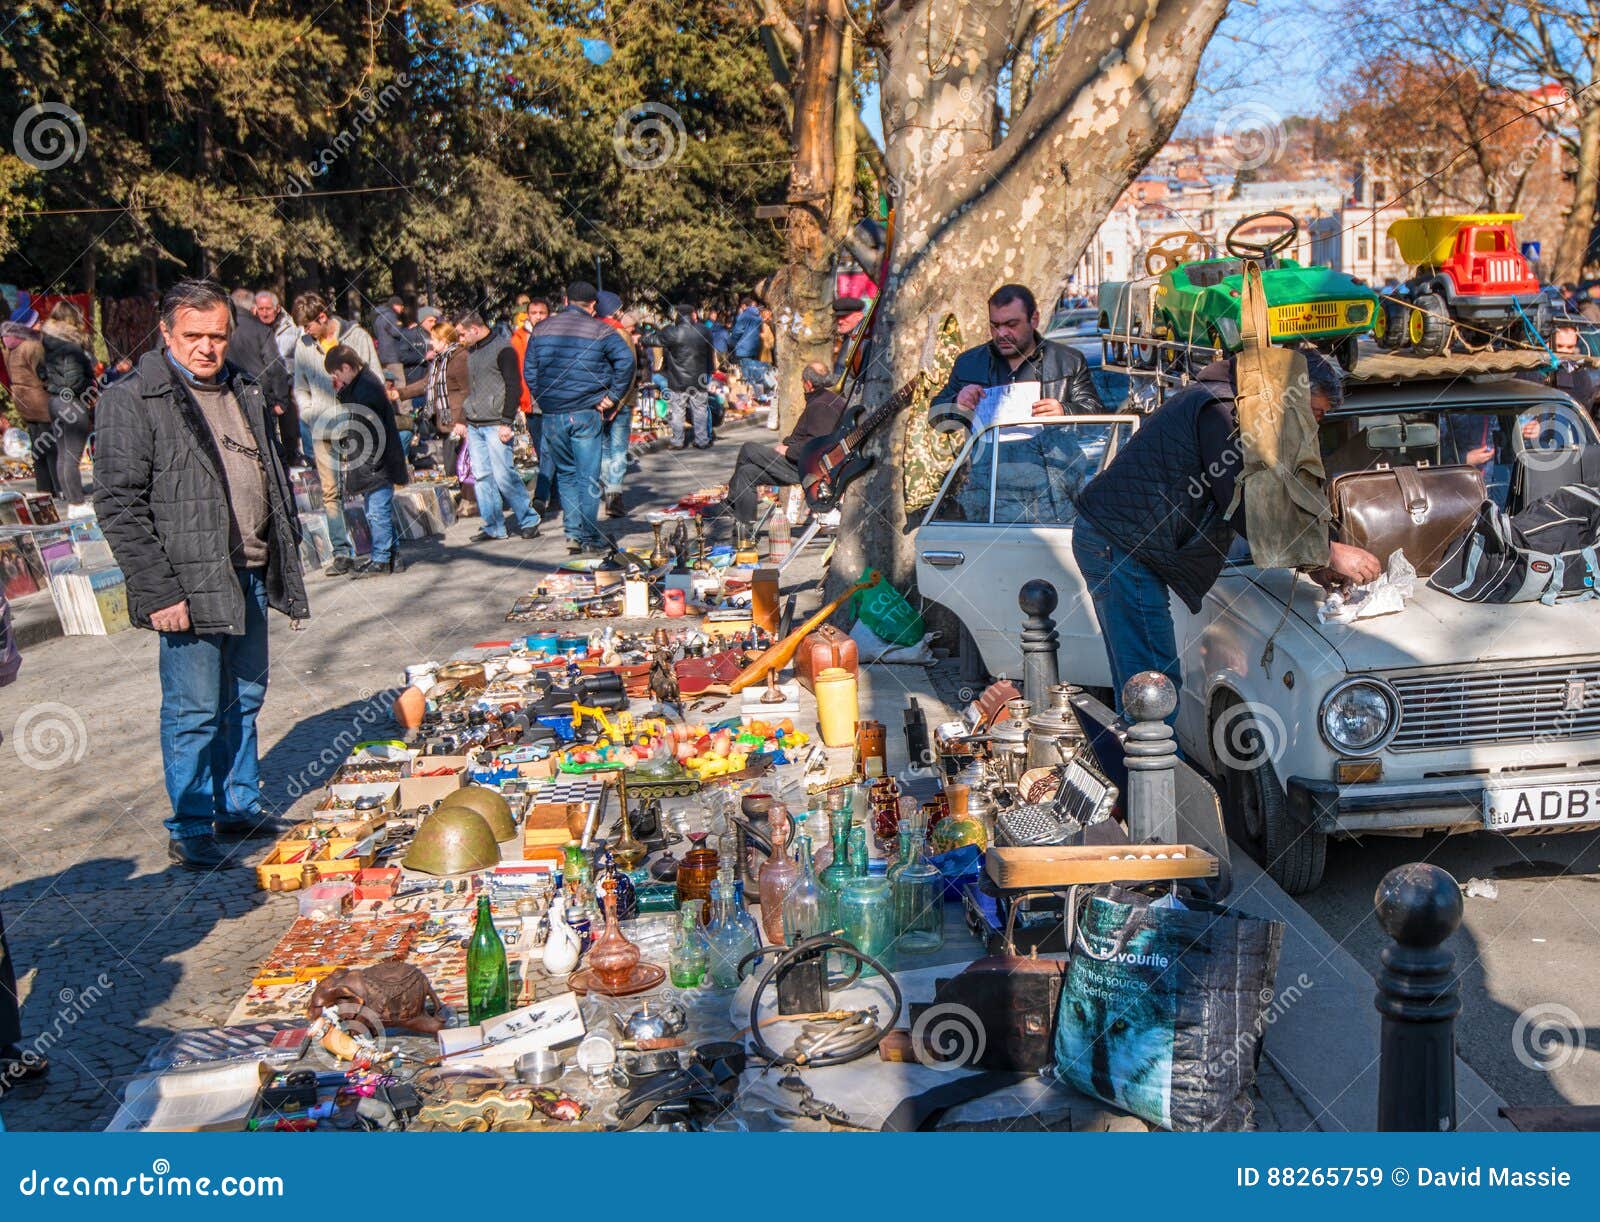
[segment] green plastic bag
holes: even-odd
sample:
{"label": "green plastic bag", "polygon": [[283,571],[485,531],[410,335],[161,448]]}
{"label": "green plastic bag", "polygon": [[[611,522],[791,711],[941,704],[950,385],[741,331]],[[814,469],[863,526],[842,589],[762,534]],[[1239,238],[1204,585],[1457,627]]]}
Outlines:
{"label": "green plastic bag", "polygon": [[[899,646],[920,644],[926,632],[925,622],[922,616],[904,595],[885,580],[871,588],[859,591],[853,597],[852,606],[857,618],[883,640]],[[862,580],[869,580],[875,573],[870,567],[862,573]]]}

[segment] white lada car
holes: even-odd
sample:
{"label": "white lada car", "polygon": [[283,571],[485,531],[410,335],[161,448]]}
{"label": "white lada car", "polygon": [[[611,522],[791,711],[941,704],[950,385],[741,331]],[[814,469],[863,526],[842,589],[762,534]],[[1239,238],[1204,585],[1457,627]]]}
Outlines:
{"label": "white lada car", "polygon": [[[1177,732],[1185,756],[1217,777],[1232,832],[1291,893],[1313,889],[1322,877],[1328,835],[1418,834],[1424,830],[1548,833],[1600,824],[1600,603],[1485,605],[1464,603],[1420,583],[1403,611],[1341,626],[1317,621],[1325,591],[1304,575],[1254,568],[1242,542],[1198,614],[1171,600],[1184,673]],[[1139,424],[1134,416],[1082,416],[990,427],[971,438],[915,536],[919,590],[962,620],[991,675],[1021,677],[1019,588],[1032,577],[1046,578],[1057,588],[1062,677],[1093,688],[1110,686],[1104,649],[1071,547],[1075,495]],[[1345,404],[1321,423],[1329,476],[1386,465],[1470,463],[1482,470],[1490,496],[1513,511],[1571,482],[1600,483],[1600,443],[1591,420],[1561,393],[1536,383],[1504,380],[1351,384]]]}

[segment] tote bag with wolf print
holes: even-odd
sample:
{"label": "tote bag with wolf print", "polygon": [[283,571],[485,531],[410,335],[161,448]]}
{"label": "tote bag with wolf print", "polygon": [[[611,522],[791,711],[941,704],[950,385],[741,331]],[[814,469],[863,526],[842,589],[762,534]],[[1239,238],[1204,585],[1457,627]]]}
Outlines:
{"label": "tote bag with wolf print", "polygon": [[1240,1130],[1254,1128],[1252,1087],[1282,939],[1282,924],[1234,915],[1219,907],[1188,899],[1184,908],[1159,905],[1138,894],[1107,886],[1096,890],[1080,911],[1076,940],[1060,1000],[1055,1040],[1055,1072],[1073,1086],[1161,1128],[1177,1130]]}

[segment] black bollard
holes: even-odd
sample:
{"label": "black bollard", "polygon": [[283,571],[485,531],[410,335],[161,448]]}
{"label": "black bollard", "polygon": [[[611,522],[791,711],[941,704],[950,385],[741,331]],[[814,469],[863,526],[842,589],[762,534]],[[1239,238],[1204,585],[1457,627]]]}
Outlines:
{"label": "black bollard", "polygon": [[1461,923],[1463,908],[1459,885],[1448,872],[1427,863],[1414,863],[1392,869],[1379,883],[1373,903],[1379,922],[1395,942],[1383,951],[1375,1005],[1382,1016],[1378,1113],[1378,1131],[1425,1132],[1455,1131],[1457,1122],[1455,1074],[1454,1021],[1462,1006],[1453,978],[1453,955],[1441,946]]}
{"label": "black bollard", "polygon": [[1036,711],[1048,705],[1050,689],[1059,682],[1058,653],[1059,636],[1051,615],[1058,605],[1058,593],[1050,582],[1036,578],[1026,582],[1019,591],[1018,603],[1025,616],[1021,633],[1024,673],[1024,696]]}

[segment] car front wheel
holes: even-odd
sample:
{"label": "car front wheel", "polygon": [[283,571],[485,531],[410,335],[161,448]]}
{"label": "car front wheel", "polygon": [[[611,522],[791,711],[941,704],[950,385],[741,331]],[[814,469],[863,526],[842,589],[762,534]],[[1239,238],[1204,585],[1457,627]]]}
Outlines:
{"label": "car front wheel", "polygon": [[1273,765],[1267,734],[1250,706],[1235,700],[1220,706],[1212,720],[1212,746],[1219,768],[1225,817],[1229,836],[1245,847],[1275,881],[1289,894],[1304,894],[1316,888],[1324,877],[1327,834],[1297,825],[1290,812],[1287,797]]}

